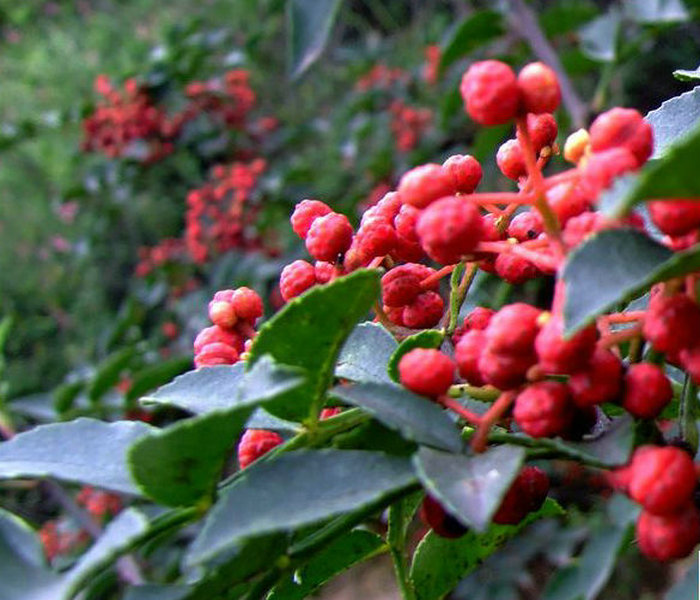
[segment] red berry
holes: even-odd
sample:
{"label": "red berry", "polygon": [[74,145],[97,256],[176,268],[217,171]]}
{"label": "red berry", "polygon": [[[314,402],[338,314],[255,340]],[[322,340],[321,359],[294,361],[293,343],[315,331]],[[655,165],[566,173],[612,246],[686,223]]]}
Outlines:
{"label": "red berry", "polygon": [[[395,267],[387,272],[382,278],[381,282],[382,288],[382,300],[385,305],[390,306],[403,306],[412,302],[424,290],[421,285],[421,282],[435,273],[434,269],[418,263],[409,263]],[[437,290],[439,282],[435,281],[435,284],[426,289]]]}
{"label": "red berry", "polygon": [[460,91],[465,104],[466,111],[473,120],[483,125],[494,125],[507,123],[515,117],[520,109],[521,101],[520,91],[515,73],[507,64],[494,60],[487,60],[472,64],[463,76],[460,87]]}
{"label": "red berry", "polygon": [[692,347],[683,349],[679,354],[680,363],[687,372],[691,379],[696,384],[700,384],[700,345],[697,344]]}
{"label": "red berry", "polygon": [[435,397],[445,394],[454,381],[455,364],[450,358],[438,350],[417,348],[408,352],[400,359],[398,367],[401,383],[410,390],[418,394],[431,397]]}
{"label": "red berry", "polygon": [[486,344],[486,334],[481,330],[475,329],[465,333],[458,342],[455,348],[455,358],[460,376],[469,383],[476,386],[481,386],[485,383],[479,369],[479,360],[484,348]]}
{"label": "red berry", "polygon": [[531,354],[534,349],[534,342],[539,330],[538,320],[541,314],[540,310],[528,304],[522,303],[514,303],[503,307],[493,316],[486,330],[488,337],[488,346],[491,351],[506,352],[522,354]]}
{"label": "red berry", "polygon": [[211,326],[200,331],[194,341],[193,345],[195,354],[199,353],[204,346],[213,343],[222,343],[230,346],[236,349],[239,353],[243,351],[244,345],[244,340],[239,334],[234,331],[225,330],[218,326]]}
{"label": "red berry", "polygon": [[611,186],[615,178],[638,168],[637,160],[630,150],[624,147],[616,147],[590,155],[582,170],[582,175],[579,186],[585,197],[591,200],[595,200],[603,190]]}
{"label": "red berry", "polygon": [[404,204],[397,215],[394,219],[394,225],[398,236],[408,241],[417,243],[419,241],[416,231],[416,226],[418,218],[420,215],[420,210],[409,204]]}
{"label": "red berry", "polygon": [[477,306],[466,316],[462,325],[457,328],[452,336],[453,343],[457,344],[463,335],[467,332],[473,330],[485,330],[491,319],[496,312],[493,309]]}
{"label": "red berry", "polygon": [[537,267],[525,258],[509,252],[505,252],[498,255],[494,263],[495,271],[503,280],[513,285],[520,285],[536,277],[541,274]]}
{"label": "red berry", "polygon": [[643,335],[652,345],[659,352],[674,354],[695,344],[700,326],[700,306],[687,296],[683,294],[676,294],[669,296],[660,293],[652,296],[643,324]]}
{"label": "red berry", "polygon": [[388,223],[377,220],[373,220],[362,225],[357,233],[356,239],[359,252],[365,259],[370,260],[375,257],[384,256],[392,252],[397,242],[397,234],[393,227]]}
{"label": "red berry", "polygon": [[247,287],[239,287],[233,294],[231,301],[236,313],[239,318],[253,323],[263,315],[263,303],[261,297],[253,290]]}
{"label": "red berry", "polygon": [[298,296],[317,283],[315,269],[311,264],[303,260],[297,260],[284,267],[281,273],[280,282],[280,291],[283,298],[286,302]]}
{"label": "red berry", "polygon": [[475,190],[482,178],[482,168],[478,161],[473,157],[469,155],[452,155],[443,163],[442,168],[448,173],[452,180],[454,191],[464,194],[470,194]]}
{"label": "red berry", "polygon": [[455,190],[453,180],[450,173],[437,164],[430,163],[413,168],[401,177],[397,190],[403,203],[419,208],[424,208],[440,198],[454,194]]}
{"label": "red berry", "polygon": [[541,216],[538,212],[532,211],[528,211],[517,214],[511,221],[507,229],[508,236],[516,239],[521,242],[537,238],[543,231],[543,221]]}
{"label": "red berry", "polygon": [[241,469],[245,469],[253,462],[284,442],[283,438],[275,432],[261,429],[248,429],[242,436],[237,448],[238,460]]}
{"label": "red berry", "polygon": [[491,350],[487,347],[479,357],[478,369],[483,380],[501,390],[515,389],[525,382],[527,371],[537,362],[534,353],[521,353],[499,352]]}
{"label": "red berry", "polygon": [[340,407],[328,407],[330,408],[325,408],[321,410],[319,417],[320,420],[324,420],[332,417],[337,415],[341,413],[343,409]]}
{"label": "red berry", "polygon": [[622,375],[622,362],[617,356],[608,350],[600,348],[595,350],[586,368],[573,374],[569,379],[568,383],[573,401],[578,407],[582,408],[616,400],[621,391]]}
{"label": "red berry", "polygon": [[294,231],[300,238],[305,239],[314,220],[319,217],[324,216],[332,212],[331,208],[323,202],[316,200],[311,200],[307,199],[302,201],[296,205],[293,213],[291,217],[291,224]]}
{"label": "red berry", "polygon": [[507,177],[516,181],[527,174],[527,170],[522,149],[520,143],[515,139],[510,139],[500,146],[496,157],[498,169]]}
{"label": "red berry", "polygon": [[628,488],[630,497],[640,504],[648,511],[654,514],[668,514],[680,509],[691,500],[696,486],[696,475],[693,461],[685,451],[676,447],[669,446],[665,447],[641,448],[634,453],[631,464],[632,470]]}
{"label": "red berry", "polygon": [[216,325],[224,329],[231,329],[236,323],[238,319],[238,315],[232,302],[233,290],[223,290],[215,293],[214,297],[208,306],[208,314],[211,321]]}
{"label": "red berry", "polygon": [[630,366],[624,378],[625,388],[623,399],[623,407],[635,417],[649,419],[657,417],[673,398],[673,390],[670,382],[661,368],[656,365],[648,363],[639,363]]}
{"label": "red berry", "polygon": [[417,296],[414,301],[406,306],[403,311],[403,322],[406,327],[422,329],[432,327],[438,324],[444,312],[444,302],[441,296],[437,293],[433,291],[427,291]]}
{"label": "red berry", "polygon": [[587,326],[567,339],[563,338],[563,320],[559,317],[552,317],[541,329],[535,341],[535,347],[542,370],[548,373],[570,374],[585,367],[593,354],[598,335],[595,325]]}
{"label": "red berry", "polygon": [[637,110],[616,107],[598,116],[594,121],[589,129],[591,149],[596,153],[613,148],[624,147],[634,155],[637,167],[643,165],[651,155],[653,148],[653,131],[650,124],[644,120],[643,116]]}
{"label": "red berry", "polygon": [[556,73],[548,66],[540,62],[535,62],[527,65],[518,73],[517,84],[519,88],[525,110],[530,113],[553,113],[559,105],[561,98],[561,94]]}
{"label": "red berry", "polygon": [[448,538],[458,538],[462,536],[467,532],[467,528],[455,518],[445,511],[441,504],[431,496],[427,495],[422,504],[419,513],[420,518],[424,524],[431,528],[438,536]]}
{"label": "red berry", "polygon": [[239,352],[233,347],[223,343],[217,342],[213,342],[204,346],[195,354],[194,363],[197,368],[219,365],[235,364],[239,359]]}
{"label": "red berry", "polygon": [[582,195],[578,187],[569,183],[562,183],[552,188],[547,191],[547,200],[550,207],[557,217],[562,227],[566,225],[569,220],[583,213],[591,208],[591,206],[587,199]]}
{"label": "red berry", "polygon": [[335,266],[331,263],[324,261],[316,261],[314,265],[314,269],[316,278],[316,282],[320,284],[325,284],[330,282],[336,272]]}
{"label": "red berry", "polygon": [[581,244],[591,235],[609,227],[609,223],[605,217],[600,213],[596,212],[585,212],[568,220],[562,234],[563,239],[567,246],[574,248]]}
{"label": "red berry", "polygon": [[647,205],[652,222],[664,233],[672,236],[681,236],[693,232],[700,227],[700,199],[674,199],[672,200],[659,200],[648,202]]}
{"label": "red berry", "polygon": [[528,132],[536,153],[539,154],[542,149],[550,146],[555,142],[558,132],[558,126],[552,114],[546,113],[541,114],[527,114],[527,124]]}
{"label": "red berry", "polygon": [[641,552],[650,559],[664,562],[679,559],[688,556],[700,541],[700,511],[693,505],[689,503],[677,512],[660,516],[644,511],[640,515],[636,528],[636,534]]}
{"label": "red berry", "polygon": [[480,241],[482,229],[481,216],[477,207],[468,201],[453,196],[444,198],[430,205],[420,216],[416,228],[422,247],[430,257],[442,264],[453,264],[459,262],[463,256],[472,252]]}
{"label": "red berry", "polygon": [[549,489],[549,479],[545,472],[535,466],[525,466],[513,482],[503,498],[499,507],[492,519],[494,523],[506,525],[514,525],[519,523],[530,513],[539,509],[546,499]]}
{"label": "red berry", "polygon": [[314,220],[309,230],[305,241],[307,250],[316,260],[333,262],[349,248],[353,239],[353,229],[347,217],[338,213],[330,213]]}
{"label": "red berry", "polygon": [[513,415],[518,426],[527,434],[533,437],[549,437],[560,435],[566,431],[570,425],[573,417],[573,408],[567,386],[562,383],[550,381],[543,381],[532,384],[520,393],[516,399]]}

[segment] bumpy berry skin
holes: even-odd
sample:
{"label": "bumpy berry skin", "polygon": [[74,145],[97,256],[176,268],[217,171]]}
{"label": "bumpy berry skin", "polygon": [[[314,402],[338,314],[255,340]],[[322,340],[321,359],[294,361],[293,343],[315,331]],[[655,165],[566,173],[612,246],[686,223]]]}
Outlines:
{"label": "bumpy berry skin", "polygon": [[683,294],[667,296],[660,293],[652,296],[643,324],[643,335],[657,351],[671,354],[675,354],[695,343],[700,329],[700,307],[690,298]]}
{"label": "bumpy berry skin", "polygon": [[463,76],[460,87],[460,91],[465,103],[466,111],[473,120],[482,125],[494,125],[507,123],[517,115],[521,104],[521,97],[516,76],[512,69],[505,63],[494,60],[487,60],[473,64]]}
{"label": "bumpy berry skin", "polygon": [[624,378],[625,388],[623,399],[623,406],[629,413],[638,418],[650,419],[658,416],[673,398],[673,392],[671,384],[661,368],[651,363],[639,363],[630,366]]}
{"label": "bumpy berry skin", "polygon": [[261,297],[253,290],[247,287],[240,287],[235,290],[231,299],[232,304],[238,317],[249,322],[254,322],[263,315],[263,303]]}
{"label": "bumpy berry skin", "polygon": [[573,401],[579,408],[583,408],[616,400],[621,393],[623,369],[621,360],[614,354],[608,350],[600,348],[595,350],[586,368],[573,374],[569,379],[568,383]]}
{"label": "bumpy berry skin", "polygon": [[298,296],[316,284],[316,273],[314,267],[306,261],[301,260],[296,260],[283,268],[280,279],[280,291],[283,298],[286,302]]}
{"label": "bumpy berry skin", "polygon": [[485,330],[489,324],[493,316],[496,314],[495,310],[480,306],[476,306],[465,318],[463,324],[456,329],[452,337],[454,344],[457,344],[463,335],[467,332],[473,330]]}
{"label": "bumpy berry skin", "polygon": [[259,429],[247,429],[243,435],[238,445],[237,453],[240,468],[245,469],[253,462],[277,446],[283,443],[283,438],[275,432]]}
{"label": "bumpy berry skin", "polygon": [[290,220],[293,230],[300,238],[305,239],[312,224],[316,218],[332,213],[331,207],[320,201],[307,199],[300,202],[296,205]]}
{"label": "bumpy berry skin", "polygon": [[700,226],[700,201],[691,199],[674,199],[672,200],[657,200],[648,202],[647,205],[651,219],[656,226],[665,234],[673,236],[682,236],[694,231]]}
{"label": "bumpy berry skin", "polygon": [[397,243],[397,235],[395,229],[387,222],[383,222],[379,220],[374,220],[362,225],[358,231],[356,237],[356,241],[359,252],[365,260],[370,260],[375,257],[384,256],[391,253],[394,249]]}
{"label": "bumpy berry skin", "polygon": [[540,310],[528,304],[522,303],[513,303],[502,308],[493,316],[486,331],[488,336],[489,342],[488,346],[490,350],[500,352],[523,353],[529,354],[533,351],[534,341],[539,331],[539,325],[538,320],[541,314]]}
{"label": "bumpy berry skin", "polygon": [[482,178],[482,168],[478,161],[470,155],[452,155],[443,163],[442,168],[448,173],[452,180],[453,187],[456,192],[464,194],[470,194],[475,190]]}
{"label": "bumpy berry skin", "polygon": [[527,119],[527,128],[535,151],[538,155],[542,149],[551,145],[555,142],[558,132],[558,127],[555,119],[552,114],[544,113],[542,114],[528,114]]}
{"label": "bumpy berry skin", "polygon": [[478,208],[469,201],[463,200],[458,197],[450,196],[437,201],[430,205],[420,216],[417,223],[416,230],[422,247],[429,256],[438,262],[444,264],[453,264],[459,262],[463,256],[472,252],[478,244],[481,238],[482,228],[482,220]]}
{"label": "bumpy berry skin", "polygon": [[196,337],[193,345],[194,353],[197,354],[206,346],[212,343],[222,343],[230,346],[236,349],[239,353],[244,351],[244,341],[242,337],[234,331],[225,330],[220,327],[215,325],[201,330]]}
{"label": "bumpy berry skin", "polygon": [[[382,290],[382,301],[384,305],[397,307],[406,305],[414,301],[417,296],[424,291],[421,285],[421,282],[435,273],[434,269],[418,263],[409,263],[395,267],[383,275],[381,282]],[[436,290],[439,284],[436,280],[434,285],[426,289]]]}
{"label": "bumpy berry skin", "polygon": [[455,364],[450,358],[438,350],[417,348],[408,352],[400,359],[398,367],[401,383],[410,390],[418,394],[431,397],[436,397],[445,394],[454,381]]}
{"label": "bumpy berry skin", "polygon": [[684,370],[686,370],[692,380],[696,385],[700,385],[700,345],[697,344],[690,348],[683,349],[679,354],[680,362]]}
{"label": "bumpy berry skin", "polygon": [[479,357],[478,368],[484,382],[492,385],[501,390],[510,390],[518,387],[525,382],[527,371],[537,362],[534,353],[501,353],[492,351],[487,347]]}
{"label": "bumpy berry skin", "polygon": [[675,560],[688,556],[700,541],[700,511],[690,503],[677,512],[666,515],[655,515],[645,511],[641,513],[637,523],[636,532],[639,548],[644,555],[653,560],[664,562]]}
{"label": "bumpy berry skin", "polygon": [[542,370],[549,373],[569,374],[585,367],[593,354],[597,338],[597,330],[594,325],[586,327],[567,339],[563,338],[563,320],[558,317],[552,317],[541,329],[535,341],[535,347]]}
{"label": "bumpy berry skin", "polygon": [[512,237],[521,242],[537,238],[543,231],[543,220],[539,213],[534,211],[527,211],[515,215],[509,224],[507,231],[509,237]]}
{"label": "bumpy berry skin", "polygon": [[308,232],[305,242],[307,250],[316,260],[333,262],[350,247],[353,237],[353,229],[347,217],[338,213],[330,213],[314,220]]}
{"label": "bumpy berry skin", "polygon": [[638,111],[632,109],[616,107],[598,116],[592,124],[589,131],[591,148],[595,153],[618,147],[625,147],[633,154],[636,160],[637,166],[644,164],[651,155],[653,148],[653,134],[651,126]]}
{"label": "bumpy berry skin", "polygon": [[231,329],[236,323],[238,319],[238,315],[232,300],[234,294],[234,290],[222,290],[216,292],[212,300],[208,306],[208,316],[213,323],[224,329]]}
{"label": "bumpy berry skin", "polygon": [[334,265],[328,262],[324,261],[315,261],[314,268],[316,279],[317,284],[324,284],[330,282],[334,275],[336,271]]}
{"label": "bumpy berry skin", "polygon": [[454,194],[455,190],[452,175],[439,164],[428,163],[414,168],[405,173],[401,178],[397,190],[403,203],[419,208],[424,208],[440,198]]}
{"label": "bumpy berry skin", "polygon": [[455,358],[460,376],[469,383],[476,386],[481,386],[485,383],[479,369],[479,360],[487,340],[486,335],[483,330],[474,329],[465,333],[456,345],[455,350]]}
{"label": "bumpy berry skin", "polygon": [[630,150],[625,147],[615,147],[601,152],[592,154],[585,163],[582,172],[582,176],[579,186],[584,195],[592,201],[598,198],[600,193],[612,185],[614,179],[626,173],[636,170],[638,166],[637,160]]}
{"label": "bumpy berry skin", "polygon": [[223,343],[217,342],[205,344],[195,355],[194,361],[196,368],[211,366],[233,364],[239,361],[239,352],[233,347]]}
{"label": "bumpy berry skin", "polygon": [[419,513],[420,519],[438,535],[441,537],[452,539],[461,537],[467,532],[467,528],[463,525],[455,518],[445,511],[441,504],[431,496],[427,495],[422,504]]}
{"label": "bumpy berry skin", "polygon": [[540,62],[535,62],[527,65],[518,73],[517,82],[521,94],[523,106],[527,112],[537,114],[554,112],[559,105],[561,98],[561,94],[556,74],[551,68]]}
{"label": "bumpy berry skin", "polygon": [[557,217],[562,227],[566,225],[569,220],[583,213],[591,208],[589,201],[581,194],[577,186],[573,186],[567,183],[562,183],[548,190],[547,195],[547,199],[550,207]]}
{"label": "bumpy berry skin", "polygon": [[494,263],[495,271],[503,280],[513,285],[520,285],[540,275],[540,272],[536,266],[526,259],[512,253],[506,252],[498,255]]}
{"label": "bumpy berry skin", "polygon": [[496,158],[498,168],[508,178],[516,181],[527,174],[527,170],[521,144],[515,139],[508,140],[499,147]]}
{"label": "bumpy berry skin", "polygon": [[403,313],[403,322],[406,327],[419,329],[433,327],[438,323],[444,312],[444,302],[442,298],[438,293],[432,291],[428,291],[417,296],[415,300],[404,308]]}
{"label": "bumpy berry skin", "polygon": [[547,496],[549,488],[549,479],[545,472],[535,466],[526,466],[520,472],[505,495],[500,506],[492,519],[493,523],[508,525],[519,524],[528,514],[537,510],[541,507]]}
{"label": "bumpy berry skin", "polygon": [[532,384],[520,393],[516,399],[513,415],[518,426],[527,434],[533,437],[549,437],[560,435],[566,431],[570,425],[573,417],[573,406],[566,384],[550,381],[542,381]]}
{"label": "bumpy berry skin", "polygon": [[679,448],[669,446],[649,448],[641,447],[634,453],[631,464],[631,473],[628,489],[630,497],[643,506],[648,512],[661,515],[672,513],[681,508],[691,500],[696,486],[696,475],[693,461],[685,451]]}

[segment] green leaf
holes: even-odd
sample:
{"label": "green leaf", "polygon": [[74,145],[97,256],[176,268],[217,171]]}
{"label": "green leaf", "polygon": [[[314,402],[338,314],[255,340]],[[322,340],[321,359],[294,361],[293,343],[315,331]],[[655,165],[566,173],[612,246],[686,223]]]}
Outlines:
{"label": "green leaf", "polygon": [[467,526],[479,532],[485,531],[502,498],[517,475],[525,457],[524,449],[513,446],[503,445],[488,449],[483,453],[470,456],[446,453],[423,447],[414,457],[414,464],[421,482],[430,494],[434,497],[455,517]]}
{"label": "green leaf", "polygon": [[403,548],[406,542],[406,536],[415,514],[422,502],[425,496],[424,492],[421,490],[403,497],[393,504],[389,510],[387,539],[387,543],[391,546],[398,548]]}
{"label": "green leaf", "polygon": [[335,376],[354,381],[364,381],[387,382],[391,381],[387,373],[387,366],[392,355],[397,347],[397,343],[388,331],[378,324],[367,322],[360,324],[354,329],[341,349],[337,362],[335,372]]}
{"label": "green leaf", "polygon": [[412,485],[416,481],[408,459],[370,452],[329,450],[313,451],[302,450],[283,454],[273,460],[256,464],[248,468],[233,484],[222,491],[219,501],[208,514],[203,528],[190,547],[187,559],[190,564],[201,563],[248,538],[278,531],[287,531],[372,504]]}
{"label": "green leaf", "polygon": [[579,29],[579,35],[582,52],[591,59],[601,62],[612,62],[616,60],[617,56],[617,46],[619,33],[622,20],[622,16],[619,10],[615,8],[611,8],[607,13],[596,18]]}
{"label": "green leaf", "polygon": [[170,383],[165,385],[152,394],[141,399],[141,403],[148,404],[153,403],[171,405],[196,414],[202,414],[231,407],[244,373],[244,365],[242,361],[233,365],[219,365],[191,371],[177,377]]}
{"label": "green leaf", "polygon": [[148,584],[128,588],[123,600],[186,600],[187,596],[190,591],[190,587],[182,585],[167,585]]}
{"label": "green leaf", "polygon": [[[700,249],[696,247],[688,251],[675,253],[637,230],[625,229],[614,229],[600,232],[591,237],[570,255],[563,271],[563,278],[566,288],[566,297],[564,311],[566,333],[570,334],[590,323],[599,315],[621,303],[631,300],[657,282],[681,276],[700,269]],[[605,265],[605,269],[600,268],[601,263]]]}
{"label": "green leaf", "polygon": [[135,347],[128,347],[115,352],[107,357],[103,362],[99,364],[95,375],[88,387],[88,397],[93,402],[100,400],[103,395],[117,384],[123,372],[129,365],[137,353]]}
{"label": "green leaf", "polygon": [[682,439],[687,443],[692,450],[694,455],[697,454],[699,437],[697,418],[698,420],[698,387],[693,382],[688,374],[686,374],[680,401],[680,408],[678,416],[679,426]]}
{"label": "green leaf", "polygon": [[360,530],[354,530],[344,535],[336,540],[288,578],[273,589],[267,600],[301,600],[310,596],[330,579],[358,563],[368,559],[386,549],[381,537],[368,531]]}
{"label": "green leaf", "polygon": [[555,3],[551,6],[547,6],[540,14],[540,24],[546,36],[550,37],[563,34],[578,28],[581,24],[594,18],[597,14],[597,10],[594,4],[587,0],[568,0],[564,3]]}
{"label": "green leaf", "polygon": [[697,560],[692,560],[684,576],[676,582],[666,595],[664,600],[698,600],[700,593],[698,589],[699,573],[699,566]]}
{"label": "green leaf", "polygon": [[175,357],[177,358],[168,359],[140,370],[133,378],[132,383],[126,395],[126,399],[130,401],[135,400],[141,397],[146,393],[159,387],[169,382],[176,376],[181,374],[190,368],[192,361],[191,357]]}
{"label": "green leaf", "polygon": [[447,451],[458,452],[462,449],[462,441],[457,428],[445,411],[433,402],[393,384],[363,383],[350,386],[337,386],[330,393],[346,402],[365,409],[384,425],[399,432],[406,439]]}
{"label": "green leaf", "polygon": [[109,523],[102,534],[87,552],[83,554],[77,563],[67,574],[63,579],[62,599],[69,600],[93,577],[112,563],[148,530],[149,523],[146,517],[136,509],[128,508],[122,512]]}
{"label": "green leaf", "polygon": [[43,425],[18,435],[11,440],[0,444],[0,478],[34,478],[49,477],[103,488],[127,494],[139,495],[139,491],[129,475],[126,458],[129,447],[154,429],[141,422],[122,421],[109,423],[86,418],[80,418],[70,422]]}
{"label": "green leaf", "polygon": [[595,600],[612,573],[618,555],[627,541],[629,532],[640,508],[619,494],[610,503],[609,510],[615,514],[597,526],[585,546],[583,551],[575,563],[557,571],[548,582],[542,600]]}
{"label": "green leaf", "polygon": [[645,24],[658,24],[682,22],[688,20],[689,15],[685,6],[682,0],[623,0],[623,9],[625,16],[638,23]]}
{"label": "green leaf", "polygon": [[297,388],[304,382],[295,371],[276,365],[266,356],[241,378],[238,388],[233,390],[227,408],[181,421],[165,429],[157,431],[137,442],[128,454],[134,478],[147,495],[160,503],[172,506],[195,504],[213,495],[227,455],[257,404],[273,402],[286,397],[289,391]]}
{"label": "green leaf", "polygon": [[671,146],[687,135],[689,131],[695,130],[700,122],[700,85],[692,90],[665,101],[656,109],[648,113],[645,118],[652,125],[654,136],[654,152],[652,158],[661,158]]}
{"label": "green leaf", "polygon": [[508,540],[513,537],[531,523],[542,518],[558,516],[565,512],[553,499],[547,499],[539,510],[529,515],[518,525],[503,525],[491,524],[482,535],[470,530],[458,539],[443,538],[431,531],[421,541],[415,552],[410,574],[415,590],[417,600],[437,600],[449,592],[467,575]]}
{"label": "green leaf", "polygon": [[457,26],[452,36],[444,46],[439,69],[444,70],[482,45],[501,35],[504,30],[501,15],[494,11],[485,10],[474,12]]}
{"label": "green leaf", "polygon": [[289,73],[292,78],[297,78],[302,74],[319,58],[327,43],[341,5],[342,0],[287,0],[286,9]]}
{"label": "green leaf", "polygon": [[307,384],[283,405],[266,406],[267,410],[276,416],[290,420],[301,420],[318,414],[325,393],[332,381],[337,357],[344,342],[359,320],[365,316],[380,294],[379,270],[362,269],[335,280],[327,285],[315,287],[291,301],[271,319],[261,327],[250,351],[249,367],[253,365],[265,354],[269,354],[280,363],[302,368],[307,376]]}
{"label": "green leaf", "polygon": [[700,66],[693,70],[688,70],[678,69],[673,72],[673,76],[677,79],[681,81],[691,82],[695,82],[700,81]]}
{"label": "green leaf", "polygon": [[613,216],[622,216],[637,204],[650,199],[681,198],[693,198],[700,197],[700,180],[697,176],[697,157],[700,152],[700,126],[693,128],[688,135],[684,136],[665,149],[663,159],[648,164],[638,177],[635,185],[618,199],[612,212]]}
{"label": "green leaf", "polygon": [[389,375],[394,382],[400,382],[398,365],[402,357],[410,351],[416,348],[427,348],[431,349],[438,348],[442,343],[444,339],[444,333],[437,330],[425,330],[405,338],[399,345],[390,358],[388,366]]}

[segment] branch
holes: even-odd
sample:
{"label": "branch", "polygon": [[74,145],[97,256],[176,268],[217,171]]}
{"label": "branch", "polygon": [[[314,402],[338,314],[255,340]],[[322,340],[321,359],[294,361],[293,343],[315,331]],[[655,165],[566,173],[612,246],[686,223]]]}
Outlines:
{"label": "branch", "polygon": [[537,58],[551,67],[557,74],[561,88],[563,104],[570,115],[574,126],[580,128],[585,127],[589,108],[579,97],[556,52],[547,39],[539,26],[535,13],[523,0],[507,0],[510,7],[508,18],[511,27],[530,47]]}

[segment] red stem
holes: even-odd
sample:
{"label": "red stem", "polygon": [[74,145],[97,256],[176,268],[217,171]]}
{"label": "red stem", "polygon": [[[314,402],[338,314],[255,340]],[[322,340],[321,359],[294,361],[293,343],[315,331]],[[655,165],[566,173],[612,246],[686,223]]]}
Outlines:
{"label": "red stem", "polygon": [[479,426],[482,421],[482,417],[472,412],[465,408],[458,402],[454,399],[444,395],[437,398],[437,403],[450,410],[451,410],[473,425]]}
{"label": "red stem", "polygon": [[508,391],[502,393],[494,403],[481,418],[481,422],[471,442],[471,446],[474,451],[478,453],[483,452],[486,448],[488,435],[492,426],[498,422],[509,409],[515,399],[516,395],[514,391]]}

